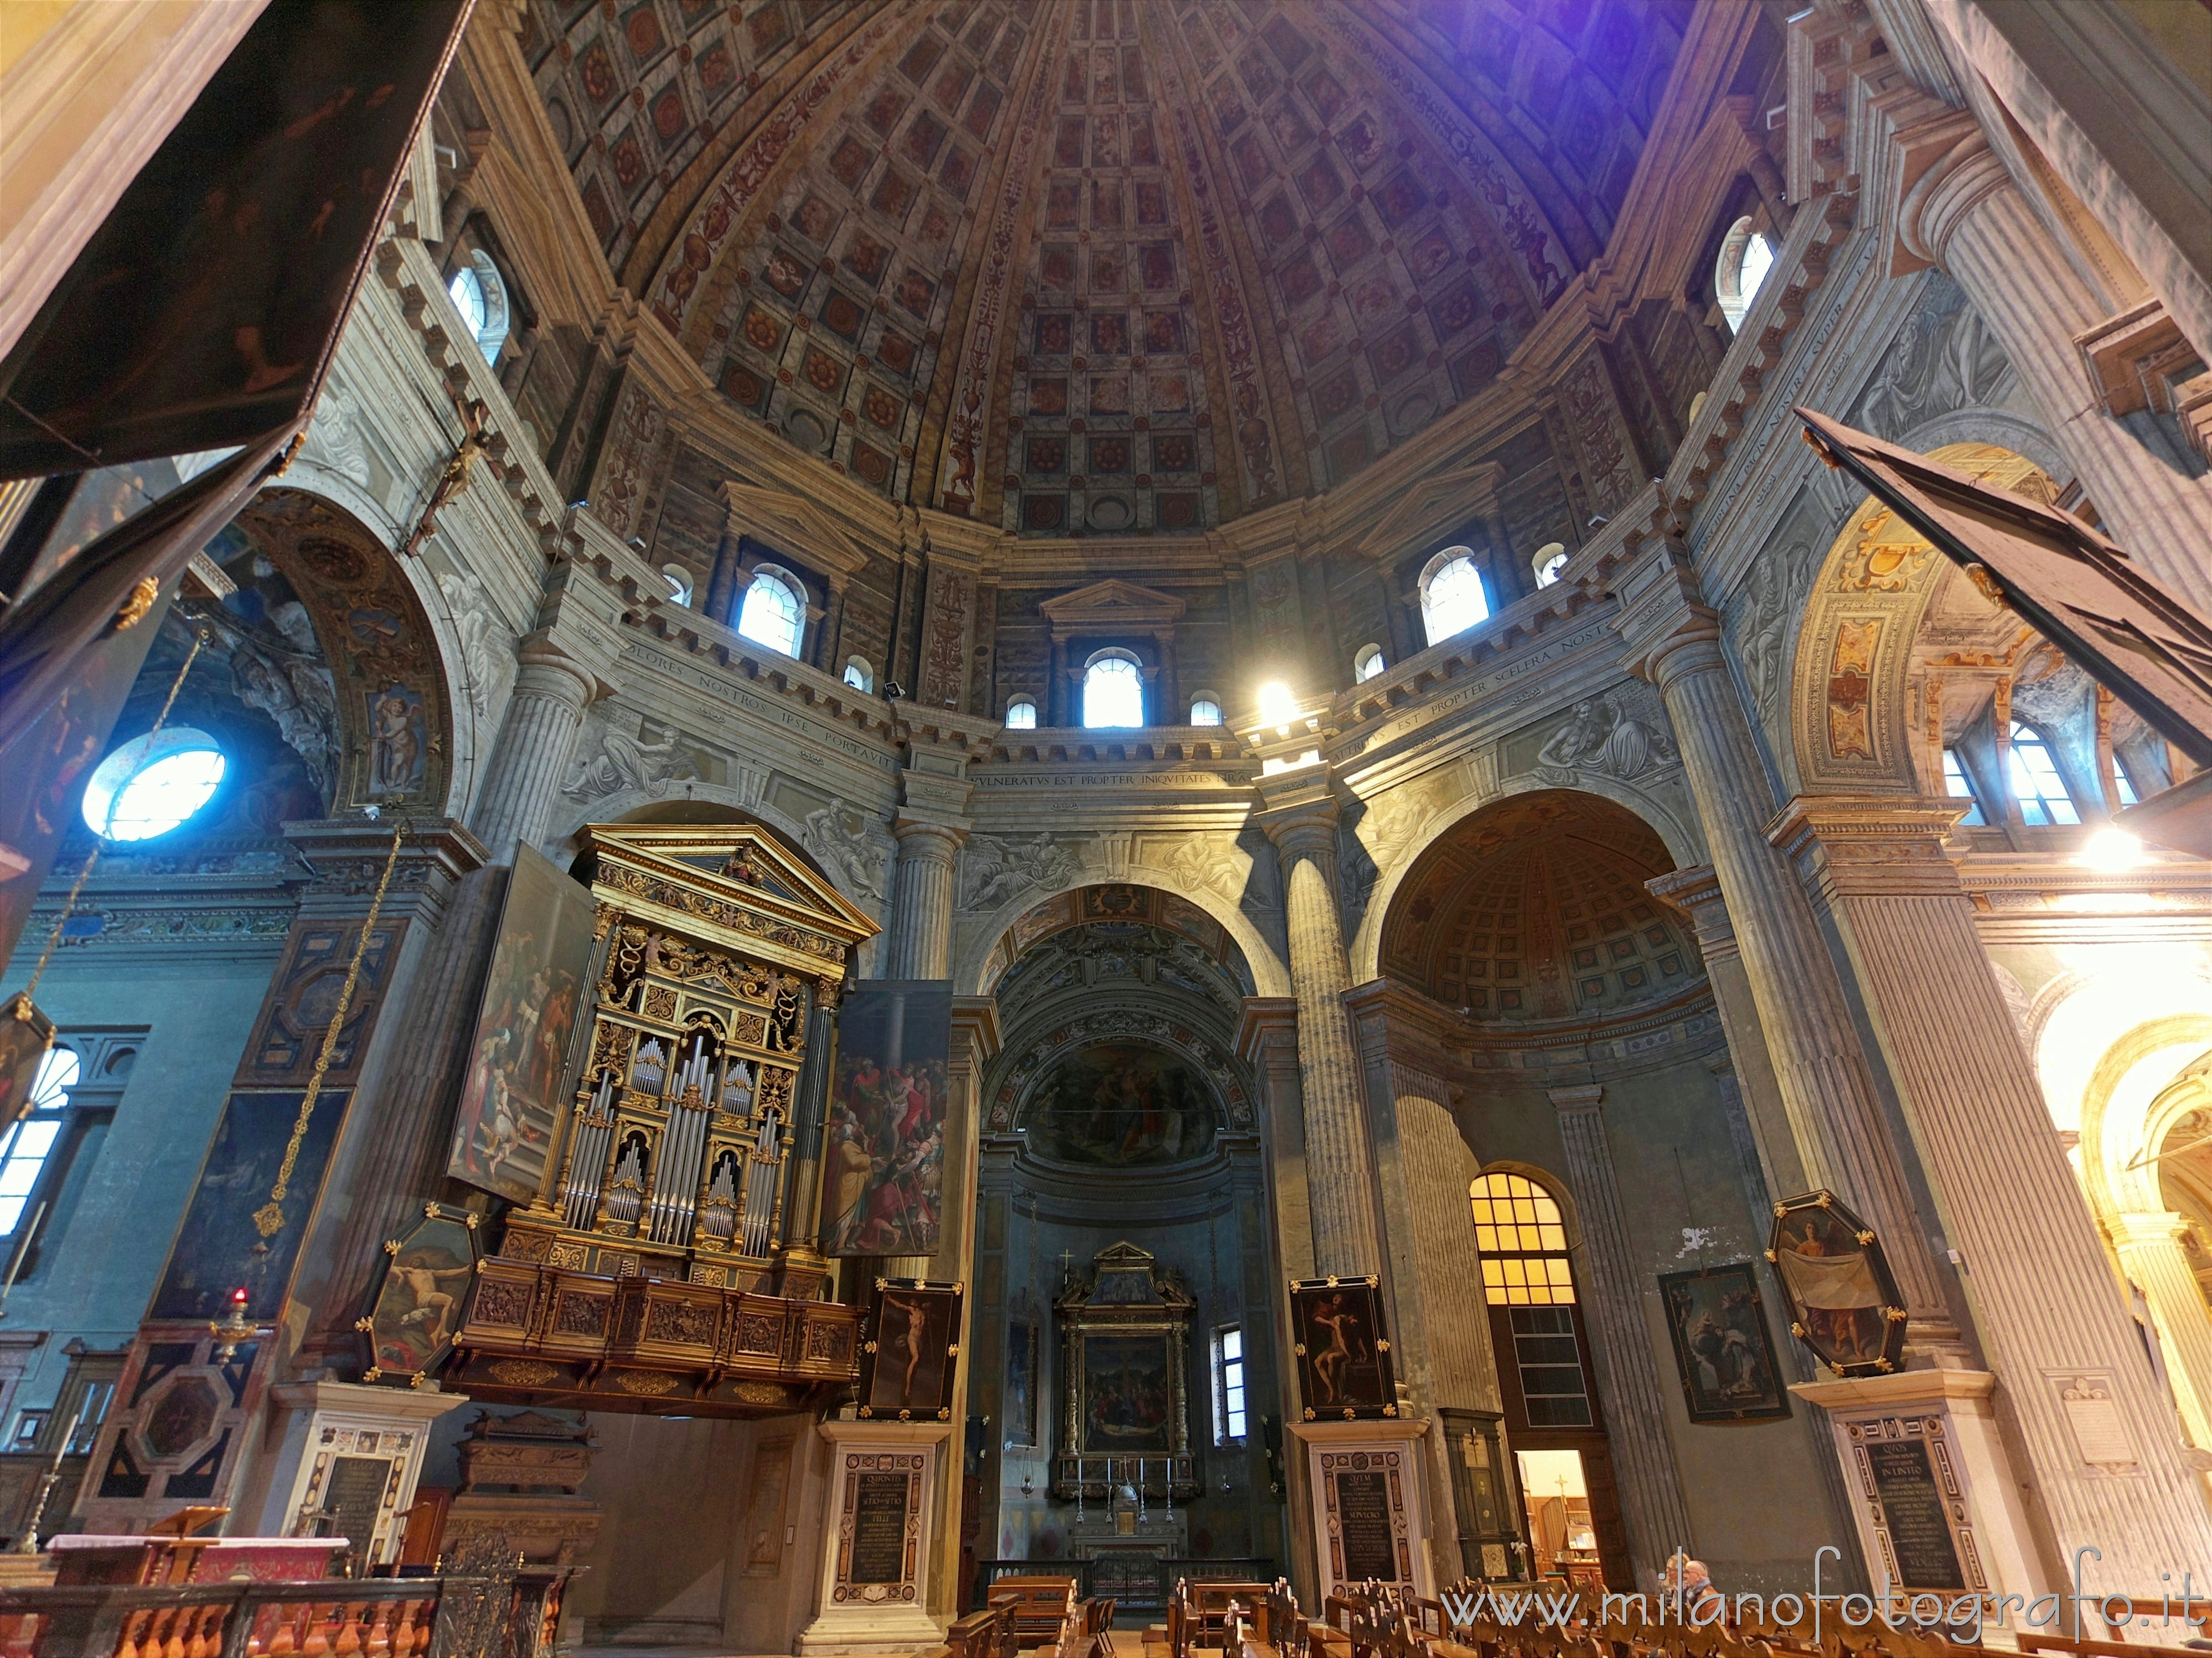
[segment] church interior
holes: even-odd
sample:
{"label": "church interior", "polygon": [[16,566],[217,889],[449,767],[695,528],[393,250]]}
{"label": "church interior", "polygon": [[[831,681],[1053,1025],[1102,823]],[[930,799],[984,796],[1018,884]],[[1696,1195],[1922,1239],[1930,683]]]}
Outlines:
{"label": "church interior", "polygon": [[2081,1655],[2207,1643],[2212,1498],[2212,4],[2180,0],[13,0],[0,18],[0,1650],[11,1655],[294,1652],[1104,1658],[1532,1658],[1931,1656],[1945,1642]]}

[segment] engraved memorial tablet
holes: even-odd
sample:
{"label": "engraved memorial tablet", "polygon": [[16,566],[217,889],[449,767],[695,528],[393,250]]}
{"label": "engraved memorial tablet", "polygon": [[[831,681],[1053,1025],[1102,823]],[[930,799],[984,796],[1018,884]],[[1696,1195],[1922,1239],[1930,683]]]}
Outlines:
{"label": "engraved memorial tablet", "polygon": [[1962,1590],[1966,1588],[1943,1494],[1938,1485],[1926,1445],[1918,1440],[1879,1440],[1868,1441],[1864,1448],[1875,1494],[1891,1542],[1900,1587],[1913,1589]]}
{"label": "engraved memorial tablet", "polygon": [[910,1477],[904,1472],[862,1471],[857,1473],[852,1546],[847,1580],[854,1584],[898,1584],[906,1577],[905,1551]]}
{"label": "engraved memorial tablet", "polygon": [[1395,1529],[1387,1472],[1378,1469],[1340,1471],[1334,1475],[1346,1578],[1353,1581],[1395,1581],[1400,1576],[1395,1546]]}

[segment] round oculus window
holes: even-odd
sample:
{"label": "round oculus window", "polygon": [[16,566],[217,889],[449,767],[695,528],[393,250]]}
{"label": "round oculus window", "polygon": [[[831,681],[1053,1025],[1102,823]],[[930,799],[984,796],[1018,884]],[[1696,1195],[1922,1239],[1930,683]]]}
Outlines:
{"label": "round oculus window", "polygon": [[82,815],[94,834],[113,841],[137,841],[161,835],[180,826],[205,805],[224,779],[228,760],[216,740],[206,732],[186,726],[137,737],[114,749],[94,769],[83,797]]}

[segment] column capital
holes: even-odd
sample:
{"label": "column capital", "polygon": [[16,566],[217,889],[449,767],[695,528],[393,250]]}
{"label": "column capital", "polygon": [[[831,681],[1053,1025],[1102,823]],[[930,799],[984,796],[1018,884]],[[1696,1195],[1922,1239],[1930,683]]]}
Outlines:
{"label": "column capital", "polygon": [[1943,842],[1973,803],[1942,797],[1838,795],[1799,797],[1790,801],[1766,828],[1767,838],[1791,861],[1806,884],[1825,899],[1844,896],[1957,896],[1961,891],[1956,867]]}
{"label": "column capital", "polygon": [[1720,617],[1704,599],[1686,547],[1669,537],[1653,541],[1648,554],[1614,584],[1620,608],[1610,623],[1625,642],[1626,671],[1664,688],[1669,680],[1694,667],[1720,665]]}
{"label": "column capital", "polygon": [[1670,909],[1689,920],[1696,932],[1700,951],[1710,959],[1717,956],[1740,954],[1732,919],[1729,914],[1716,871],[1710,865],[1689,865],[1644,882],[1646,890]]}
{"label": "column capital", "polygon": [[2172,1243],[2189,1230],[2190,1222],[2185,1216],[2172,1212],[2121,1212],[2106,1218],[2115,1248],[2124,1250],[2131,1247],[2159,1247]]}
{"label": "column capital", "polygon": [[1002,1039],[995,997],[987,996],[956,996],[953,999],[951,1018],[956,1060],[963,1061],[972,1068],[981,1066],[999,1053]]}
{"label": "column capital", "polygon": [[917,850],[933,840],[942,843],[944,861],[950,862],[973,829],[972,822],[967,818],[913,811],[902,807],[894,817],[890,829],[904,856],[908,841],[917,842]]}
{"label": "column capital", "polygon": [[555,638],[555,629],[544,627],[526,635],[518,642],[515,653],[519,666],[517,685],[562,701],[580,714],[593,703],[612,695],[616,688],[606,681],[599,665],[587,659],[591,653],[575,650],[572,640]]}
{"label": "column capital", "polygon": [[1253,820],[1287,862],[1302,855],[1334,855],[1340,811],[1326,765],[1314,764],[1263,777],[1255,786],[1261,804]]}
{"label": "column capital", "polygon": [[1894,277],[1947,263],[1945,255],[1953,234],[1980,203],[2012,183],[2002,161],[1992,150],[1978,120],[1968,111],[1942,107],[1891,132],[1893,195],[1889,222],[1895,239],[1891,250],[1890,273]]}
{"label": "column capital", "polygon": [[1548,1096],[1557,1110],[1563,1115],[1597,1113],[1605,1091],[1602,1085],[1587,1084],[1548,1090]]}

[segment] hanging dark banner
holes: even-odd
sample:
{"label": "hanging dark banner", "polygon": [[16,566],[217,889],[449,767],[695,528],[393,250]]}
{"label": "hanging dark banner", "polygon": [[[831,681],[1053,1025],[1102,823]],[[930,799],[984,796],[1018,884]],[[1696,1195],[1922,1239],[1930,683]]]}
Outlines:
{"label": "hanging dark banner", "polygon": [[824,1252],[836,1256],[908,1256],[933,1254],[939,1245],[947,1072],[951,1027],[951,987],[949,981],[877,981],[860,982],[845,1000],[838,1019],[838,1056],[824,1145]]}
{"label": "hanging dark banner", "polygon": [[470,1],[272,0],[120,197],[0,368],[0,477],[21,477],[246,444],[302,418],[319,389],[344,317],[407,166],[416,129],[457,46]]}

